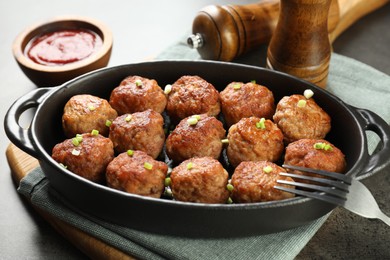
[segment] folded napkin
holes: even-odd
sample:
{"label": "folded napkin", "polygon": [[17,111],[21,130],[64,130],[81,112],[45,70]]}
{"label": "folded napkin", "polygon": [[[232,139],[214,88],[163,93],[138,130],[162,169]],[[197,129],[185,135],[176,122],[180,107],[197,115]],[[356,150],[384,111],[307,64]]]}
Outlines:
{"label": "folded napkin", "polygon": [[[302,249],[327,219],[327,215],[305,226],[277,233],[257,236],[251,236],[240,238],[210,238],[206,239],[194,238],[187,238],[143,232],[111,224],[80,212],[63,203],[60,195],[54,190],[50,188],[50,184],[39,167],[28,174],[21,182],[18,191],[30,199],[33,205],[95,237],[120,250],[139,259],[294,259]],[[372,68],[357,61],[333,53],[331,63],[327,89],[351,105],[372,110],[390,123],[390,112],[387,103],[390,98],[390,77]],[[191,50],[183,43],[179,43],[160,55],[157,59],[201,59],[195,50]],[[369,143],[371,151],[376,147],[378,139],[369,136]]]}

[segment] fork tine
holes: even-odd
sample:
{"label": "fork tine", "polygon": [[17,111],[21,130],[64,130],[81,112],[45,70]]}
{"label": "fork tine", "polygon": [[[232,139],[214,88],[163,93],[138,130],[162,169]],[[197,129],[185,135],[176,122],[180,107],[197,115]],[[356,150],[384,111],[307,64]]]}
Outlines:
{"label": "fork tine", "polygon": [[282,176],[290,177],[295,179],[299,179],[308,180],[314,182],[326,184],[330,186],[333,186],[337,188],[348,192],[349,185],[343,182],[332,180],[324,178],[321,178],[309,176],[297,174],[288,173],[280,172],[279,174]]}
{"label": "fork tine", "polygon": [[277,183],[282,184],[309,189],[316,191],[322,191],[328,194],[330,194],[343,199],[346,199],[346,196],[348,192],[343,191],[330,187],[323,186],[298,182],[282,180],[277,180]]}
{"label": "fork tine", "polygon": [[281,186],[274,186],[274,188],[287,192],[303,196],[320,200],[337,205],[342,206],[344,205],[346,200],[327,195],[323,193],[319,193],[311,192],[289,188]]}
{"label": "fork tine", "polygon": [[351,184],[351,177],[344,174],[333,172],[326,171],[317,169],[313,169],[309,168],[296,166],[283,164],[282,167],[288,169],[295,170],[317,174],[329,177],[340,180],[348,184]]}

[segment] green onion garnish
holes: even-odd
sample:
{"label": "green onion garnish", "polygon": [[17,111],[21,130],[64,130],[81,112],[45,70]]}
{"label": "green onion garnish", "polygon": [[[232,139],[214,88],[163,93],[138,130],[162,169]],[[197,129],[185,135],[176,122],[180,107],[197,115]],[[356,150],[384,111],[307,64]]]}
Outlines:
{"label": "green onion garnish", "polygon": [[96,109],[94,105],[91,103],[88,104],[88,108],[91,112],[92,111]]}
{"label": "green onion garnish", "polygon": [[73,137],[75,138],[72,138],[72,142],[74,146],[78,146],[80,143],[79,139],[77,137]]}
{"label": "green onion garnish", "polygon": [[171,179],[172,178],[169,177],[165,178],[164,185],[166,187],[170,186],[171,184]]}
{"label": "green onion garnish", "polygon": [[72,155],[78,156],[79,154],[80,156],[80,150],[74,149],[72,151]]}
{"label": "green onion garnish", "polygon": [[265,166],[263,169],[263,172],[267,173],[271,173],[273,169],[272,167],[268,165],[269,166]]}
{"label": "green onion garnish", "polygon": [[233,200],[229,197],[226,203],[228,204],[232,204],[233,202]]}
{"label": "green onion garnish", "polygon": [[232,192],[234,188],[234,186],[232,184],[228,183],[226,187],[229,192]]}
{"label": "green onion garnish", "polygon": [[314,148],[319,150],[321,149],[327,151],[331,151],[332,149],[331,145],[329,144],[324,143],[320,142],[316,143],[313,146]]}
{"label": "green onion garnish", "polygon": [[241,83],[236,83],[233,85],[233,89],[235,90],[237,90],[241,89]]}
{"label": "green onion garnish", "polygon": [[229,142],[230,141],[226,138],[227,139],[223,139],[220,141],[224,144],[228,144]]}
{"label": "green onion garnish", "polygon": [[172,90],[172,85],[168,84],[167,84],[164,89],[164,93],[168,95]]}
{"label": "green onion garnish", "polygon": [[198,119],[195,117],[191,117],[187,119],[187,123],[190,125],[196,125],[198,123]]}
{"label": "green onion garnish", "polygon": [[61,163],[59,163],[60,166],[66,169],[67,169],[67,166]]}
{"label": "green onion garnish", "polygon": [[125,120],[126,122],[130,122],[132,119],[132,114],[131,116],[130,114],[126,116]]}
{"label": "green onion garnish", "polygon": [[127,149],[127,155],[132,156],[133,156],[134,152],[134,151],[129,149],[128,151]]}
{"label": "green onion garnish", "polygon": [[187,170],[191,170],[193,167],[193,163],[191,162],[190,161],[187,165]]}
{"label": "green onion garnish", "polygon": [[105,125],[108,127],[110,127],[112,123],[110,120],[106,120]]}
{"label": "green onion garnish", "polygon": [[310,99],[314,94],[314,93],[311,89],[307,89],[305,90],[303,95],[304,95],[306,99]]}
{"label": "green onion garnish", "polygon": [[94,128],[91,132],[91,135],[95,136],[99,135],[99,131],[95,129]]}
{"label": "green onion garnish", "polygon": [[139,79],[138,78],[135,82],[136,86],[138,87],[142,86],[142,81]]}
{"label": "green onion garnish", "polygon": [[307,100],[302,100],[302,99],[298,101],[297,106],[301,108],[305,107],[307,102],[305,101]]}
{"label": "green onion garnish", "polygon": [[251,83],[256,84],[256,80],[251,80]]}
{"label": "green onion garnish", "polygon": [[261,129],[265,129],[266,128],[265,123],[265,118],[261,118],[259,122],[256,122],[256,128]]}
{"label": "green onion garnish", "polygon": [[144,168],[148,170],[152,170],[153,166],[151,163],[147,162],[144,163]]}

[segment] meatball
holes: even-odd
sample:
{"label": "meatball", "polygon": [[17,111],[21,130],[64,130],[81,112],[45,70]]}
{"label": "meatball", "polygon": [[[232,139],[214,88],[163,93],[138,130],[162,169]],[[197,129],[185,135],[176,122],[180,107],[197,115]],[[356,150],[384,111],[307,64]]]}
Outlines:
{"label": "meatball", "polygon": [[226,203],[229,197],[229,193],[227,189],[228,179],[228,174],[219,161],[209,157],[196,157],[184,161],[173,169],[170,176],[171,182],[171,188],[174,199],[180,201],[202,203]]}
{"label": "meatball", "polygon": [[165,110],[167,99],[164,92],[158,84],[155,79],[150,79],[139,76],[128,76],[112,91],[109,102],[111,105],[118,113],[120,115],[128,113],[140,112],[149,109],[151,109],[159,113],[161,113]]}
{"label": "meatball", "polygon": [[168,95],[168,101],[166,109],[173,122],[177,122],[186,117],[196,114],[206,114],[210,116],[215,116],[219,114],[220,110],[219,92],[215,88],[214,86],[205,80],[198,76],[182,76],[173,84],[170,92]]}
{"label": "meatball", "polygon": [[109,129],[106,125],[107,120],[112,121],[117,117],[117,113],[110,105],[107,100],[94,96],[86,94],[82,94],[73,96],[65,105],[62,120],[63,129],[66,136],[70,138],[77,134],[88,133],[95,129],[99,131],[100,134],[107,136],[109,131]]}
{"label": "meatball", "polygon": [[227,149],[227,156],[231,165],[235,167],[240,163],[244,161],[268,161],[275,162],[280,158],[284,150],[283,135],[282,131],[270,120],[268,119],[252,117],[242,119],[237,123],[233,125],[229,128],[227,137],[229,143]]}
{"label": "meatball", "polygon": [[277,105],[276,111],[273,117],[274,121],[283,132],[286,144],[301,139],[320,139],[324,138],[331,128],[331,117],[315,102],[313,98],[307,99],[302,95],[292,95],[281,98]]}
{"label": "meatball", "polygon": [[283,168],[271,162],[263,161],[247,161],[239,164],[236,168],[231,179],[231,183],[234,187],[232,191],[232,200],[236,203],[247,203],[280,200],[294,197],[294,194],[282,191],[274,188],[275,185],[284,186],[291,188],[293,187],[277,183],[277,180],[284,180],[293,181],[292,178],[278,175],[281,172],[286,172]]}
{"label": "meatball", "polygon": [[218,159],[221,153],[223,147],[222,140],[225,136],[225,130],[221,121],[220,121],[214,117],[203,114],[188,117],[180,121],[180,122],[166,139],[166,152],[169,158],[177,163],[192,157],[202,157],[209,156],[215,159]]}
{"label": "meatball", "polygon": [[112,160],[107,167],[106,176],[107,185],[112,188],[134,194],[156,198],[160,198],[163,192],[165,187],[164,183],[168,169],[168,166],[163,162],[154,160],[152,157],[141,151],[131,151],[122,153]]}
{"label": "meatball", "polygon": [[105,171],[108,164],[114,157],[114,152],[113,145],[110,139],[94,132],[92,133],[86,133],[78,135],[72,139],[68,139],[54,146],[52,153],[52,158],[74,173],[91,181],[100,183],[104,181],[105,177]]}
{"label": "meatball", "polygon": [[125,114],[117,117],[111,124],[110,129],[109,137],[113,142],[115,151],[118,153],[124,152],[130,149],[143,151],[154,158],[154,159],[158,157],[163,148],[165,139],[164,124],[164,120],[161,114],[155,111],[149,109],[142,112],[136,112],[132,114]]}
{"label": "meatball", "polygon": [[275,106],[273,93],[266,87],[252,82],[247,83],[239,82],[231,82],[220,94],[222,112],[227,125],[230,126],[238,122],[240,119],[253,116],[261,118],[271,119],[275,111]]}
{"label": "meatball", "polygon": [[[325,140],[321,139],[301,139],[291,143],[286,147],[284,159],[284,164],[289,165],[304,167],[342,173],[346,170],[346,164],[345,157],[342,151],[329,142]],[[324,177],[316,174],[304,173],[298,171],[288,170],[297,174],[313,176],[318,177]]]}

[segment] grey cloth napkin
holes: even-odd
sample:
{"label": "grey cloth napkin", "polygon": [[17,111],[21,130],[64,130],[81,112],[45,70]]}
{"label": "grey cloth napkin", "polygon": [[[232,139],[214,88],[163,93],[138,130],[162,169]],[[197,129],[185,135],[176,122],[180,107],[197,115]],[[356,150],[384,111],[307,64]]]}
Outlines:
{"label": "grey cloth napkin", "polygon": [[[94,217],[86,215],[63,202],[60,195],[50,188],[50,184],[38,166],[21,181],[18,191],[30,199],[35,206],[91,235],[96,237],[126,253],[141,259],[294,259],[302,249],[327,219],[327,215],[307,225],[294,229],[272,234],[239,238],[208,239],[192,238],[187,238],[143,232],[111,224]],[[331,61],[328,87],[327,89],[349,104],[374,111],[388,122],[390,122],[390,110],[387,102],[390,98],[390,80],[389,76],[357,61],[333,53]],[[195,50],[190,50],[184,43],[179,43],[160,55],[157,59],[201,59]],[[370,146],[372,150],[376,147],[378,140],[373,137],[368,136]]]}

